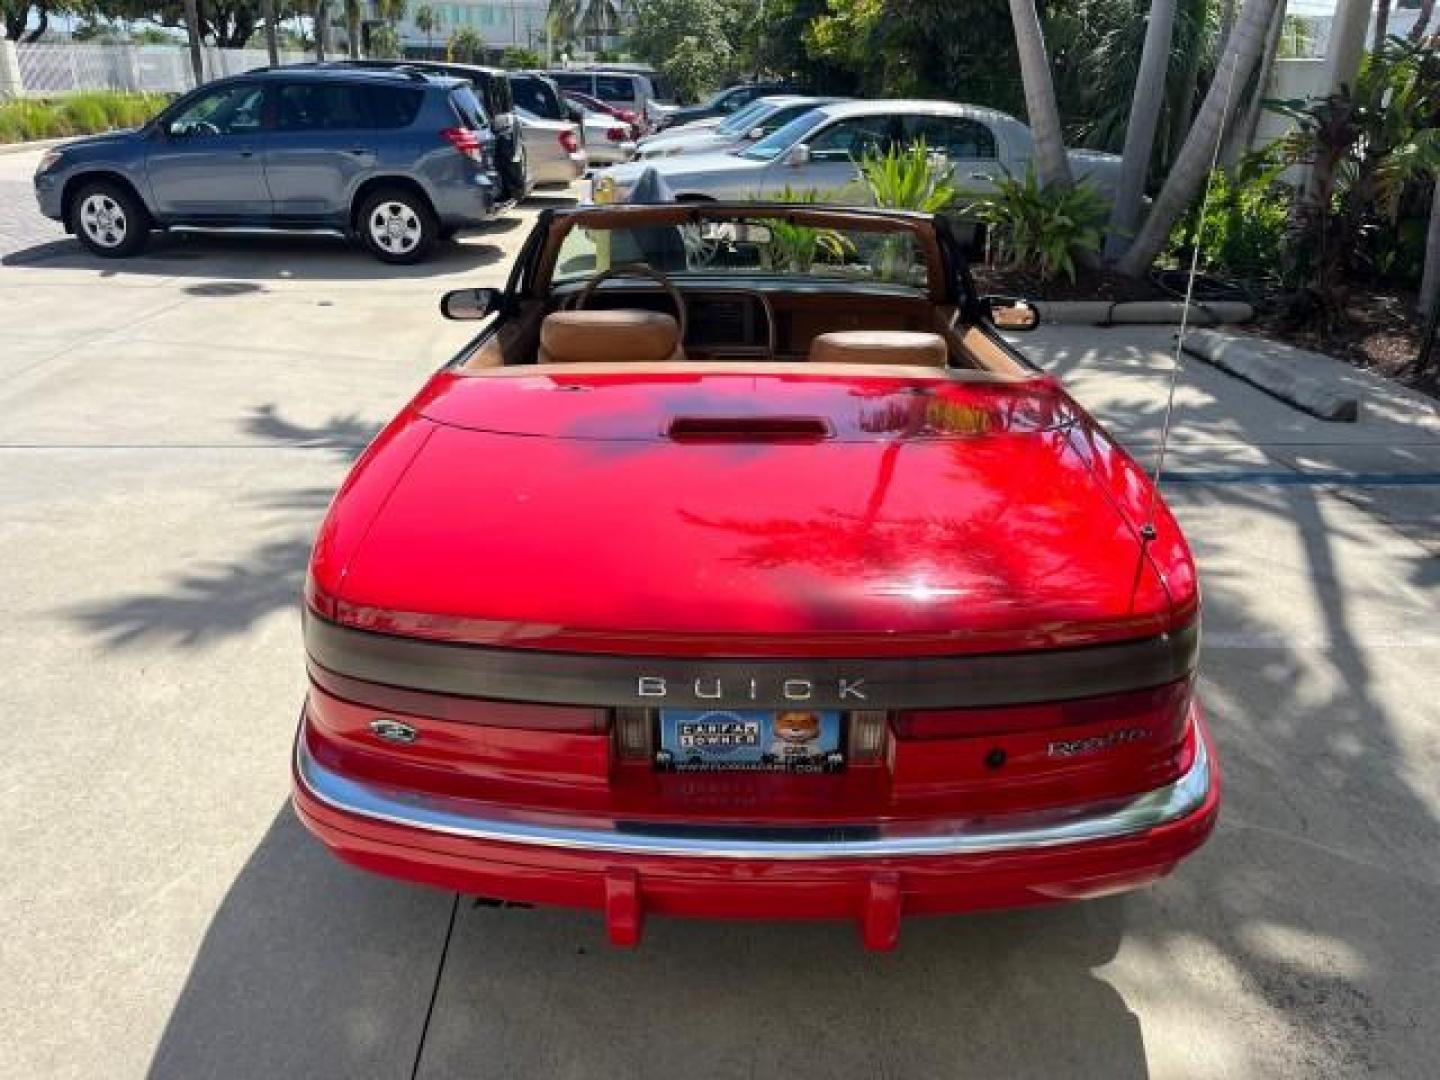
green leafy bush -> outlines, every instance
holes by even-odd
[[[1174,227],[1168,242],[1168,254],[1187,266],[1198,235],[1200,268],[1245,281],[1277,280],[1281,277],[1282,257],[1294,194],[1289,186],[1278,181],[1276,170],[1241,169],[1234,178],[1221,170],[1212,175],[1202,221],[1200,202]]]
[[[875,206],[888,209],[901,209],[932,213],[940,212],[954,201],[957,191],[952,182],[953,168],[942,156],[933,154],[922,140],[905,148],[892,146],[883,151],[875,149],[866,152],[859,163],[861,177]]]
[[[961,215],[989,226],[992,242],[1002,261],[1011,267],[1035,274],[1047,282],[1062,273],[1072,282],[1076,275],[1076,256],[1099,251],[1108,214],[1108,201],[1091,186],[1081,181],[1069,188],[1041,188],[1032,165],[1020,179],[1007,172],[995,180],[996,192],[975,199],[961,211]]]
[[[77,94],[57,99],[18,99],[0,103],[0,142],[18,142],[83,135],[115,129],[139,126],[160,110],[170,100],[167,94],[135,94],[111,91],[97,91]]]

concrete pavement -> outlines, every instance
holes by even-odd
[[[1440,868],[1440,418],[1432,404],[1371,380],[1359,425],[1324,425],[1205,365],[1190,364],[1181,385],[1169,497],[1200,555],[1207,606],[1203,689],[1226,769],[1227,806],[1215,839],[1171,880],[1133,896],[1043,911],[907,923],[896,955],[864,955],[852,926],[712,925],[653,920],[638,953],[610,951],[595,916],[490,906],[365,875],[336,864],[300,828],[286,805],[288,752],[303,681],[296,604],[308,541],[330,494],[364,441],[470,333],[434,313],[438,293],[453,283],[499,284],[524,225],[469,239],[433,266],[393,275],[360,253],[309,244],[185,241],[137,263],[97,264],[49,233],[0,251],[0,478],[1,716],[12,736],[0,763],[0,1005],[11,1033],[0,1045],[0,1077],[827,1077],[1430,1077],[1437,1048]],[[1169,330],[1053,328],[1017,339],[1141,455],[1154,447],[1165,392]]]

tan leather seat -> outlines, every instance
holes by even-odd
[[[598,363],[621,362],[650,363],[684,361],[678,324],[672,315],[644,310],[559,311],[548,315],[541,325],[538,358],[539,363]]]
[[[948,351],[945,340],[937,334],[924,332],[867,330],[823,333],[815,337],[810,345],[809,360],[815,363],[835,362],[945,367],[947,363]]]

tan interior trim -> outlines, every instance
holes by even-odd
[[[488,378],[557,377],[567,375],[588,375],[652,373],[659,374],[692,374],[861,376],[970,383],[998,383],[1015,384],[1041,378],[1039,374],[1020,368],[1016,374],[1004,374],[988,371],[915,365],[777,361],[724,361],[716,362],[689,360],[682,362],[637,363],[633,362],[528,364],[461,370],[464,375]]]

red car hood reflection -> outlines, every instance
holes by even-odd
[[[1087,644],[1158,633],[1171,627],[1170,604],[1132,526],[1115,508],[1072,443],[1072,427],[1089,424],[1054,383],[731,373],[551,375],[536,369],[524,375],[436,377],[399,424],[433,427],[334,584],[351,622],[391,632],[541,649],[714,656],[938,654]]]

